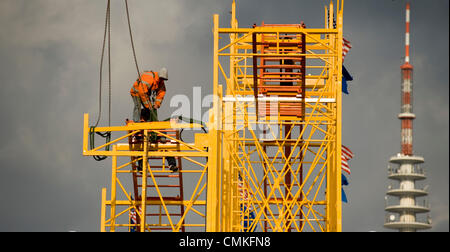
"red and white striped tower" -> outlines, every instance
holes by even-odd
[[[405,45],[405,63],[401,66],[402,82],[402,87],[401,112],[398,117],[400,118],[401,122],[401,146],[402,154],[407,156],[413,155],[413,138],[412,129],[413,131],[412,123],[415,118],[412,108],[412,99],[413,95],[412,91],[412,85],[413,67],[410,63],[410,5],[411,4],[407,3],[406,8],[406,22]]]
[[[405,232],[431,228],[431,219],[428,214],[425,218],[422,214],[427,214],[430,210],[429,204],[426,197],[428,194],[427,187],[421,188],[416,188],[416,181],[426,179],[425,172],[421,165],[425,162],[423,157],[419,156],[413,154],[413,146],[412,123],[415,118],[412,108],[412,81],[413,67],[410,63],[410,3],[406,4],[406,23],[405,46],[405,62],[401,67],[402,80],[401,105],[401,112],[398,116],[401,121],[401,152],[389,160],[390,164],[388,170],[390,180],[398,181],[398,187],[390,185],[386,197],[386,205],[385,209],[388,213],[384,225],[387,228],[395,229]]]

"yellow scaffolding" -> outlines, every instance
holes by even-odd
[[[111,197],[107,200],[106,189],[102,189],[101,231],[115,231],[122,227],[129,229],[133,227],[141,231],[151,231],[163,227],[173,231],[182,231],[186,228],[197,228],[208,231],[341,231],[341,118],[343,2],[338,0],[336,10],[332,1],[325,9],[325,28],[307,28],[301,25],[263,25],[250,28],[239,28],[236,16],[236,6],[233,0],[231,28],[219,28],[219,15],[214,15],[213,106],[209,112],[208,133],[195,134],[194,143],[188,143],[165,134],[163,130],[199,129],[203,126],[195,123],[165,122],[130,123],[125,126],[109,127],[97,127],[90,133],[87,113],[84,118],[83,155],[104,155],[112,157],[112,174]],[[194,165],[198,169],[182,169],[180,173],[193,175],[190,179],[184,178],[184,186],[194,188],[181,198],[169,198],[158,185],[157,173],[168,173],[164,166],[165,157],[177,157]],[[142,160],[144,169],[140,173],[139,200],[133,199],[119,175],[128,175],[140,172],[130,168],[133,160]],[[121,132],[122,136],[91,150],[88,145],[89,137],[94,132]],[[163,144],[150,142],[148,137],[152,132],[168,138],[173,142]],[[123,141],[143,133],[143,143],[137,147]],[[163,168],[149,164],[148,159],[154,157],[163,157]],[[138,214],[138,223],[130,224],[128,215],[130,211]],[[174,206],[182,206],[182,214],[172,215],[169,209]],[[158,214],[147,214],[150,207],[160,208]],[[271,68],[283,68],[279,73],[264,69]],[[275,59],[279,59],[279,65],[267,65]],[[129,158],[119,165],[117,160],[124,157]],[[149,187],[156,196],[148,198]],[[278,85],[273,85],[274,78],[280,79]],[[111,150],[101,150],[109,145],[113,146]],[[226,90],[220,84],[223,80]]]
[[[221,78],[227,84],[226,95],[222,97],[223,119],[223,152],[224,160],[222,174],[222,205],[221,225],[215,230],[232,231],[251,231],[256,230],[269,231],[341,231],[341,109],[342,45],[343,1],[337,1],[336,28],[333,27],[334,11],[332,1],[325,11],[325,29],[308,29],[300,25],[263,25],[250,28],[238,28],[234,1],[232,7],[231,28],[218,28],[218,15],[214,15],[214,87],[218,86],[219,73]],[[294,71],[275,72],[271,71],[262,72],[261,68],[287,68],[286,64],[272,65],[264,65],[266,61],[274,58],[285,61],[294,59],[303,60],[303,65],[288,65],[304,69],[304,80],[294,76]],[[264,78],[271,78],[272,84],[278,75],[279,86],[264,84]],[[260,89],[274,90],[270,95],[261,94]],[[292,87],[279,87],[286,78]],[[288,102],[293,106],[284,111],[282,107],[287,107]],[[227,75],[224,69],[228,64],[230,69]],[[295,50],[301,47],[293,45],[301,45],[303,51]],[[289,90],[299,90],[289,94]],[[295,110],[301,110],[296,116]],[[296,102],[302,105],[292,105]]]
[[[140,232],[165,229],[175,231],[183,230],[187,227],[204,229],[206,212],[206,179],[208,167],[207,159],[211,152],[208,147],[208,135],[203,133],[195,134],[195,143],[186,143],[177,138],[165,133],[168,129],[201,129],[203,125],[192,123],[181,123],[175,120],[163,122],[129,123],[125,126],[89,128],[89,114],[84,114],[84,127],[83,154],[88,156],[103,155],[112,157],[112,176],[110,201],[106,199],[106,188],[102,189],[101,231],[115,231],[119,229],[125,231],[135,227]],[[189,175],[190,182],[194,186],[189,195],[184,194],[186,200],[181,197],[168,197],[165,187],[170,187],[167,181],[161,182],[163,174],[167,178],[171,176],[180,176]],[[122,135],[96,148],[89,149],[89,134],[106,131]],[[173,174],[163,163],[166,157],[176,157],[180,166],[181,159],[192,164],[190,169],[182,169],[174,175],[166,175]],[[152,142],[149,137],[152,132],[169,139],[166,143]],[[129,138],[138,138],[141,133],[142,143],[135,145],[129,143]],[[140,171],[136,170],[132,164],[140,160],[145,168]],[[137,222],[130,223],[130,212],[136,213]],[[198,221],[187,223],[185,218],[194,214],[199,218],[189,218]],[[162,158],[162,167],[161,161],[151,164],[150,160],[156,157]],[[183,207],[181,213],[174,213],[174,207]],[[138,176],[139,180],[129,183],[131,176]],[[128,190],[133,187],[133,182],[135,187],[135,195]],[[109,151],[100,150],[108,146],[112,146]],[[149,208],[156,208],[156,212],[151,213]],[[106,211],[109,206],[109,215]],[[153,197],[149,196],[152,191]]]

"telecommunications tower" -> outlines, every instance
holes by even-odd
[[[424,188],[416,188],[415,181],[427,179],[424,170],[421,166],[424,162],[424,158],[413,154],[413,144],[412,123],[415,118],[412,108],[412,98],[413,93],[412,85],[413,67],[410,63],[409,44],[410,46],[410,5],[408,1],[406,5],[406,24],[405,47],[405,62],[401,67],[402,84],[401,101],[401,113],[397,116],[401,121],[401,152],[390,158],[388,169],[388,178],[394,181],[398,181],[398,187],[390,185],[386,194],[386,206],[385,210],[387,211],[384,227],[392,229],[396,229],[402,232],[413,232],[422,229],[427,229],[431,228],[431,220],[429,215],[422,216],[429,213],[430,209],[428,201],[426,197],[428,194],[426,185]]]

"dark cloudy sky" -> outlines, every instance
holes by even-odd
[[[106,0],[32,0],[0,0],[0,111],[1,115],[0,172],[0,231],[99,231],[100,188],[110,186],[110,159],[101,163],[81,155],[83,113],[90,112],[92,125],[98,112],[98,74]],[[346,58],[346,66],[356,79],[351,83],[350,95],[345,95],[343,103],[343,143],[353,150],[357,156],[351,161],[352,174],[346,189],[349,203],[343,205],[343,231],[384,231],[384,196],[388,185],[387,174],[388,158],[400,151],[400,122],[397,118],[400,108],[400,68],[404,53],[404,0],[346,0],[344,11],[344,33],[354,46]],[[414,108],[417,118],[414,122],[414,153],[424,156],[432,210],[433,231],[449,231],[449,155],[449,0],[411,0],[411,60],[414,67]],[[212,71],[212,14],[220,14],[222,28],[229,25],[231,0],[167,0],[161,1],[129,0],[135,40],[140,68],[151,69],[168,66],[170,76],[166,101],[159,114],[163,119],[173,112],[167,101],[176,94],[192,95],[192,87],[200,86],[204,95],[211,93]],[[136,76],[128,35],[123,1],[114,0],[112,4],[112,125],[122,125],[125,118],[130,118],[132,103],[128,93],[132,81]],[[315,0],[239,0],[237,4],[239,25],[244,28],[263,21],[270,23],[298,23],[301,19],[310,27],[323,27],[323,7],[329,1]],[[107,123],[105,113],[101,124]]]

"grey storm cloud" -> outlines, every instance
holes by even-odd
[[[0,6],[0,108],[2,120],[0,134],[0,192],[3,203],[0,208],[0,231],[98,231],[100,220],[100,188],[110,186],[110,161],[99,162],[81,155],[83,113],[90,112],[91,124],[98,113],[98,80],[106,1],[2,0]],[[346,0],[344,10],[344,35],[352,42],[353,48],[346,57],[345,65],[355,79],[350,84],[350,94],[343,97],[343,143],[354,151],[356,156],[351,162],[352,174],[346,188],[349,204],[343,204],[343,231],[384,231],[384,196],[388,185],[387,166],[389,157],[400,151],[400,122],[397,118],[400,108],[400,68],[404,53],[404,1],[380,0]],[[429,186],[433,231],[449,231],[448,199],[449,92],[449,34],[448,30],[449,4],[447,0],[413,1],[411,17],[411,60],[414,67],[414,108],[417,118],[414,122],[414,149],[416,154],[424,156]],[[129,0],[137,56],[141,69],[157,69],[162,66],[168,67],[171,78],[167,85],[168,91],[160,113],[164,119],[173,112],[169,105],[170,97],[180,94],[192,95],[193,86],[200,86],[204,95],[212,92],[212,14],[219,13],[221,27],[229,26],[229,12],[231,1],[187,0],[173,0],[157,1]],[[112,81],[112,125],[123,125],[125,118],[131,118],[132,102],[128,93],[132,80],[137,78],[128,33],[123,1],[112,1],[111,23]],[[324,6],[330,1],[306,0],[302,1],[286,0],[273,1],[237,0],[237,13],[240,27],[249,27],[255,23],[298,23],[303,20],[309,27],[323,27]],[[103,112],[107,106],[106,80],[103,84]],[[105,124],[107,117],[104,111],[100,124]]]

